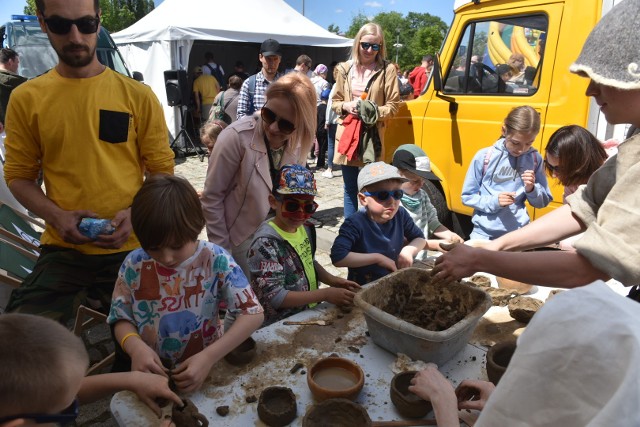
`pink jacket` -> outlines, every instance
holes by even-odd
[[[260,122],[256,117],[245,117],[226,128],[219,136],[210,157],[204,189],[201,200],[206,223],[208,239],[228,250],[239,245],[251,235],[267,217],[270,208],[268,198],[272,188],[268,158]],[[299,148],[290,152],[287,146],[280,165],[299,163]]]

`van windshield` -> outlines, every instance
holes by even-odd
[[[11,22],[5,25],[5,45],[18,52],[20,59],[18,74],[28,78],[32,78],[44,73],[56,65],[58,61],[58,57],[50,44],[46,34],[42,32],[37,21],[26,21],[24,22]],[[99,61],[103,64],[124,75],[131,76],[115,45],[106,30],[101,27],[96,51]]]

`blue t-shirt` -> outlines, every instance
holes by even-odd
[[[371,220],[363,208],[346,219],[340,229],[339,234],[335,240],[331,250],[331,259],[334,264],[347,256],[349,252],[364,253],[380,253],[395,261],[397,260],[400,253],[405,244],[405,238],[408,243],[416,238],[424,238],[424,234],[415,224],[405,209],[401,205],[395,216],[389,221],[383,224],[379,224]],[[348,269],[348,278],[362,285],[387,275],[390,271],[376,264]]]

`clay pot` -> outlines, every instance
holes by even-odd
[[[295,395],[290,388],[276,386],[265,388],[262,392],[259,398],[257,410],[259,417],[264,423],[272,427],[276,427],[285,426],[291,423],[297,417],[297,407]]]
[[[391,400],[400,414],[405,417],[412,418],[421,418],[428,414],[432,409],[431,402],[425,400],[408,390],[411,380],[418,371],[408,371],[396,374],[393,378],[390,385],[390,394]]]
[[[208,420],[203,414],[199,413],[197,407],[188,399],[182,399],[183,405],[182,407],[176,404],[173,405],[172,412],[172,420],[176,427],[208,427]]]
[[[520,294],[525,294],[532,290],[533,285],[496,276],[496,280],[499,288],[513,290]]]
[[[312,394],[317,401],[321,402],[327,399],[340,398],[355,400],[362,389],[364,384],[364,373],[360,366],[348,359],[337,357],[328,357],[319,360],[307,371],[307,382]]]
[[[489,380],[497,385],[500,379],[506,370],[509,363],[516,349],[516,341],[512,340],[507,341],[503,341],[496,344],[489,349],[486,355],[486,367]]]
[[[256,354],[256,342],[250,336],[242,343],[237,347],[227,354],[224,358],[227,362],[235,366],[240,366],[248,364],[252,361]]]
[[[302,427],[324,427],[328,426],[337,427],[371,427],[372,423],[367,411],[360,405],[346,399],[336,398],[334,399],[328,399],[320,403],[313,405],[306,413],[302,421]]]

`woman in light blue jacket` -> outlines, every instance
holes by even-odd
[[[474,227],[470,237],[473,239],[492,240],[528,224],[530,220],[525,205],[525,201],[535,208],[542,208],[548,205],[553,198],[548,186],[542,157],[532,146],[540,128],[540,118],[538,112],[530,106],[520,106],[512,110],[505,119],[502,128],[502,137],[491,146],[480,150],[474,157],[467,173],[462,192],[462,200],[465,205],[475,208],[472,219]]]

